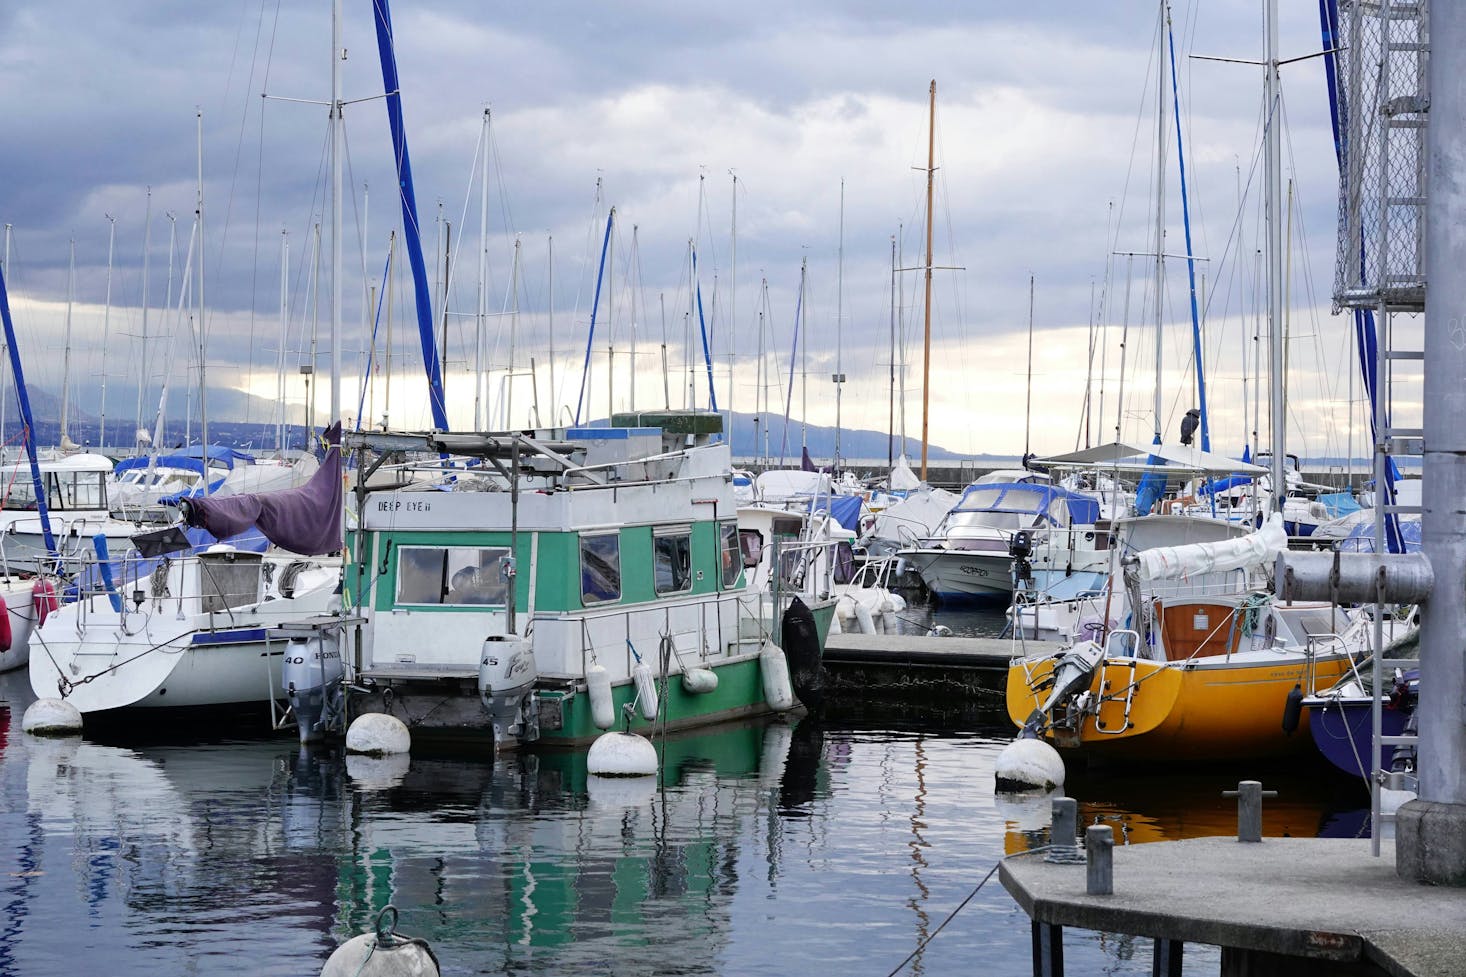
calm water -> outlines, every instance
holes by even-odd
[[[582,756],[559,754],[501,759],[415,756],[397,763],[302,751],[290,740],[156,743],[35,740],[18,730],[29,690],[24,670],[0,678],[0,975],[315,975],[338,943],[369,927],[376,911],[390,902],[401,910],[400,931],[429,939],[448,974],[839,974],[883,977],[936,928],[1001,857],[1041,844],[1048,802],[1015,803],[993,798],[991,763],[1010,734],[1000,717],[962,729],[894,728],[877,720],[738,726],[663,743],[663,782],[589,783]],[[1239,775],[1225,771],[1210,775],[1070,780],[1084,819],[1107,818],[1130,843],[1235,831],[1235,803],[1219,796]],[[994,879],[904,972],[921,976],[1030,973],[1028,921]],[[1266,834],[1355,833],[1364,799],[1336,782],[1266,774],[1283,796],[1266,804]],[[1147,974],[1149,942],[1071,930],[1064,949],[1072,973]],[[1187,958],[1187,973],[1216,973],[1216,953],[1200,947]]]

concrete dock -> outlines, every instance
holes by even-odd
[[[847,706],[869,716],[871,709],[923,720],[968,723],[1007,723],[1003,710],[1003,691],[1013,644],[1006,639],[887,634],[871,635],[847,633],[829,636],[824,653],[827,695],[836,708]]]
[[[828,667],[838,669],[848,666],[883,665],[908,668],[969,669],[986,669],[1006,673],[1008,663],[1015,653],[1015,644],[1008,639],[965,637],[930,637],[922,635],[887,634],[875,635],[844,633],[828,636],[823,659]]]
[[[1259,843],[1242,843],[1233,838],[1207,838],[1115,847],[1113,854],[1113,895],[1086,895],[1086,866],[1045,862],[1042,855],[1007,859],[1000,868],[1001,883],[1033,920],[1035,975],[1062,977],[1062,950],[1053,958],[1064,925],[1156,939],[1155,974],[1179,974],[1182,947],[1186,942],[1222,946],[1221,977],[1270,977],[1274,975],[1391,975],[1395,977],[1466,977],[1466,889],[1420,885],[1396,875],[1394,848],[1387,843],[1381,858],[1371,857],[1369,840],[1268,838]]]

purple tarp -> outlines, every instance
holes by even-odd
[[[330,446],[320,467],[307,484],[294,489],[220,497],[202,497],[180,500],[180,508],[186,522],[191,526],[203,528],[222,540],[255,526],[272,543],[288,551],[303,555],[322,555],[342,550],[341,526],[343,498],[342,467],[340,444],[341,426],[339,422],[326,429],[325,439]]]

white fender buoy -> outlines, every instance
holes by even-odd
[[[81,734],[83,722],[82,714],[74,705],[61,699],[53,698],[42,698],[37,700],[26,709],[22,719],[22,732],[37,736],[69,736]]]
[[[856,601],[854,605],[855,614],[859,627],[860,632],[867,635],[874,635],[878,633],[871,610],[867,605],[862,602]]]
[[[646,721],[653,721],[658,717],[659,701],[655,678],[649,665],[644,662],[639,662],[633,667],[632,675],[641,714]]]
[[[776,711],[787,711],[794,708],[797,702],[792,690],[786,656],[782,648],[772,642],[765,642],[759,656],[760,669],[765,700],[769,707]]]
[[[854,599],[850,595],[846,594],[838,598],[836,605],[836,616],[843,621],[849,621],[855,619],[858,613],[859,602]]]
[[[374,931],[356,936],[338,948],[327,961],[321,972],[321,977],[440,977],[440,968],[436,957],[425,940],[405,936],[395,932],[397,913],[396,908],[388,904],[378,916]],[[392,923],[386,924],[386,918],[390,911]]]
[[[411,756],[406,753],[386,755],[370,755],[350,753],[345,757],[345,768],[348,777],[356,787],[366,790],[383,790],[399,786],[405,779],[411,764]]]
[[[903,612],[907,606],[905,599],[901,595],[888,591],[885,596],[881,605],[882,611],[889,614]]]
[[[601,735],[592,744],[587,757],[587,770],[589,774],[605,777],[638,777],[656,775],[659,766],[657,754],[651,742],[644,737],[634,733],[613,731]]]
[[[1033,790],[1052,790],[1063,785],[1065,778],[1065,769],[1062,758],[1055,748],[1043,740],[1031,737],[1019,737],[1002,749],[994,761],[997,792],[1011,792]]]
[[[592,663],[586,670],[586,680],[593,724],[602,730],[609,729],[614,725],[615,719],[611,682],[608,671],[597,663]]]
[[[684,690],[691,694],[707,694],[716,690],[719,682],[718,677],[713,670],[694,666],[693,668],[684,668],[682,675],[682,683]]]
[[[840,622],[838,614],[831,616],[828,633],[830,635],[836,635],[843,634],[844,630]]]
[[[383,713],[364,713],[353,720],[346,734],[346,752],[378,756],[410,753],[411,737],[408,728],[396,717]]]

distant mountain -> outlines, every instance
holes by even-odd
[[[807,444],[812,460],[828,465],[835,451],[835,430],[832,426],[789,424],[786,431],[782,417],[763,416],[757,426],[753,414],[736,413],[732,416],[731,447],[735,458],[768,457],[796,465],[800,460],[801,444]],[[272,403],[238,391],[220,391],[209,395],[209,438],[214,443],[260,452],[274,449],[275,426],[267,420],[244,422],[237,417],[270,418]],[[886,433],[863,429],[844,429],[839,433],[842,459],[883,462],[889,449],[900,455],[900,444],[891,445]],[[38,444],[45,446],[59,443],[60,398],[45,390],[31,387],[29,391]],[[130,416],[110,416],[106,426],[106,450],[127,453],[133,449],[136,420]],[[101,430],[99,418],[73,408],[69,420],[69,436],[79,445],[97,447]],[[178,420],[168,422],[162,441],[164,447],[175,447],[200,438],[200,427],[196,418],[190,425]],[[928,458],[937,462],[990,457],[965,455],[937,445],[928,445]],[[291,410],[293,424],[287,428],[288,448],[300,448],[305,442],[298,408]],[[12,403],[7,412],[3,437],[15,441],[21,424]],[[920,456],[920,441],[907,437],[905,454],[913,460]],[[605,418],[588,421],[586,426],[605,426]],[[174,409],[180,413],[186,406],[178,403]]]

